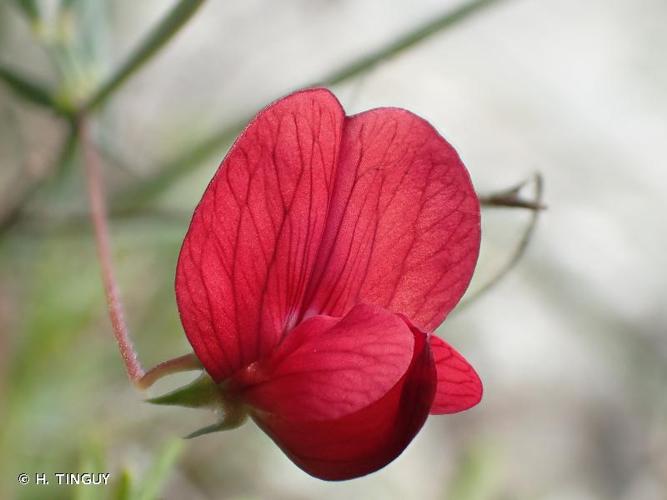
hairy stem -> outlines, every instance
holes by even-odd
[[[136,385],[141,389],[147,389],[153,385],[157,380],[167,375],[179,372],[198,370],[203,368],[202,364],[194,354],[191,353],[162,362],[149,370],[137,381]]]
[[[111,256],[109,232],[99,153],[91,139],[89,122],[86,117],[81,117],[78,123],[78,136],[82,147],[90,208],[90,214],[94,230],[98,256],[107,302],[108,309],[115,337],[130,380],[137,386],[145,373],[137,357],[124,317],[124,309],[121,301]]]
[[[77,123],[77,132],[83,153],[90,209],[90,215],[94,229],[96,245],[107,302],[108,310],[116,340],[130,381],[138,388],[143,390],[148,388],[160,378],[178,372],[202,369],[202,365],[196,356],[191,353],[162,362],[146,372],[141,365],[129,333],[112,260],[106,203],[103,186],[100,155],[91,137],[89,121],[85,116],[81,116]]]

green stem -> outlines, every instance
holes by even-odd
[[[113,213],[126,213],[133,212],[145,206],[162,193],[175,181],[192,170],[210,155],[220,150],[239,133],[253,116],[247,116],[216,131],[173,159],[156,169],[156,173],[137,183],[111,200]],[[334,85],[364,73],[383,61],[408,49],[434,35],[454,26],[459,22],[486,7],[502,0],[475,0],[446,13],[398,38],[379,50],[354,61],[320,80],[319,85]]]
[[[248,118],[225,127],[174,158],[166,162],[156,170],[155,174],[135,183],[112,200],[111,209],[113,215],[125,215],[133,213],[147,205],[153,199],[162,193],[175,181],[216,152],[221,150],[224,146],[231,142],[247,122]]]
[[[4,65],[0,65],[0,79],[19,96],[33,103],[50,108],[59,113],[63,113],[47,88],[42,84],[35,81]]]
[[[323,85],[334,85],[369,71],[382,62],[401,53],[436,34],[455,25],[484,8],[500,2],[502,0],[476,0],[464,4],[457,8],[446,12],[400,37],[376,51],[365,55],[325,77],[316,84]]]
[[[44,85],[24,76],[7,66],[0,64],[0,80],[5,82],[15,93],[29,101],[49,108],[73,121],[77,115],[83,116],[84,112],[101,104],[130,76],[135,72],[170,39],[171,39],[202,4],[205,0],[180,0],[161,22],[150,32],[139,46],[111,77],[95,92],[84,107],[78,112],[60,103]],[[15,225],[22,215],[24,207],[46,182],[47,178],[43,178],[28,185],[18,197],[18,202],[14,204],[0,216],[0,237]],[[73,126],[57,161],[56,175],[72,156],[77,137]],[[36,18],[36,11],[33,11],[34,2],[18,1],[19,5],[29,17]]]
[[[85,105],[83,109],[93,109],[100,105],[120,86],[177,33],[204,2],[204,0],[179,0],[172,10],[149,32],[145,38],[118,69],[95,91]]]

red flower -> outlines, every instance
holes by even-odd
[[[348,479],[373,472],[396,458],[421,428],[429,412],[438,414],[462,411],[480,402],[482,387],[478,376],[460,354],[432,333],[460,299],[469,282],[477,259],[480,239],[479,203],[467,172],[453,148],[424,120],[403,109],[382,108],[347,117],[337,99],[326,89],[308,89],[288,96],[263,109],[242,133],[219,168],[196,209],[178,260],[176,293],[183,326],[198,358],[219,387],[226,406],[248,413],[300,468],[316,477],[332,480]]]

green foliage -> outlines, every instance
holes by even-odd
[[[163,447],[157,454],[152,464],[144,476],[142,481],[138,484],[136,492],[131,498],[138,500],[156,500],[167,480],[168,476],[171,472],[183,449],[184,445],[183,441],[179,439],[173,439],[166,443]]]
[[[82,472],[99,471],[108,471],[110,466],[106,463],[105,451],[99,443],[91,439],[83,444],[78,470]],[[107,497],[106,492],[106,488],[96,487],[80,487],[74,489],[73,500],[103,500]]]
[[[7,66],[0,64],[0,79],[19,96],[35,104],[47,107],[59,112],[61,111],[53,96],[43,83],[35,81],[29,78],[15,70]]]
[[[145,38],[130,55],[93,94],[85,105],[84,109],[92,109],[102,104],[121,84],[154,56],[186,23],[204,2],[204,0],[179,0],[166,16],[149,32]]]
[[[497,488],[499,465],[499,457],[489,445],[479,442],[467,448],[456,468],[454,475],[448,482],[447,493],[443,496],[443,500],[453,499],[460,500],[484,500],[492,497],[493,493]]]
[[[34,23],[39,20],[40,14],[37,0],[14,0],[16,5],[28,19]]]
[[[456,26],[462,21],[481,10],[492,5],[500,2],[500,0],[476,0],[461,4],[455,9],[450,10],[403,35],[398,37],[388,44],[375,51],[365,55],[342,68],[336,70],[315,84],[324,85],[334,85],[367,72],[371,70],[378,64],[402,53],[423,41],[451,27]]]
[[[112,500],[132,500],[132,485],[131,474],[127,469],[123,469],[120,473],[119,477],[112,487],[113,488],[111,496]]]

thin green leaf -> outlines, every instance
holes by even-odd
[[[113,215],[125,215],[141,209],[166,190],[177,180],[203,162],[213,154],[220,151],[233,140],[249,119],[244,119],[221,129],[176,157],[166,162],[156,169],[156,173],[135,183],[112,200],[111,210]]]
[[[116,214],[133,212],[145,206],[162,193],[174,182],[198,166],[202,165],[204,160],[230,143],[252,117],[248,116],[216,131],[176,157],[156,169],[156,173],[133,185],[112,200],[112,212]],[[432,36],[456,25],[473,14],[503,0],[477,0],[465,4],[457,9],[448,12],[398,38],[379,50],[354,61],[320,80],[318,85],[332,85],[340,83],[368,71],[383,61],[418,44]]]
[[[446,12],[432,20],[403,35],[376,51],[363,56],[349,64],[326,76],[314,85],[335,85],[373,69],[376,65],[389,59],[409,49],[432,36],[458,24],[465,19],[484,8],[498,3],[503,0],[477,0],[466,3],[455,9]]]
[[[17,6],[24,14],[30,21],[35,22],[39,20],[40,16],[38,5],[36,0],[14,0]]]
[[[498,457],[496,451],[491,447],[480,443],[476,443],[466,448],[446,489],[446,494],[441,498],[445,499],[468,500],[479,500],[501,497],[498,492]]]
[[[102,104],[110,95],[155,54],[177,33],[204,2],[204,0],[179,0],[172,10],[162,19],[129,56],[93,94],[84,107],[86,109],[92,109]]]
[[[84,473],[102,473],[108,470],[103,450],[99,443],[94,440],[91,440],[83,445],[79,467],[79,472]],[[101,500],[106,497],[105,492],[103,487],[81,487],[75,489],[73,496],[73,500]]]
[[[160,452],[156,460],[148,471],[140,486],[140,489],[136,498],[139,500],[155,500],[158,496],[172,469],[181,453],[183,446],[183,441],[178,438],[167,443]]]
[[[4,65],[0,65],[0,80],[4,81],[6,85],[18,95],[23,98],[33,103],[50,108],[57,112],[62,112],[47,87],[41,83],[35,81]]]
[[[119,478],[115,481],[113,487],[111,497],[114,500],[130,500],[131,496],[132,480],[130,473],[126,468],[121,473]]]

